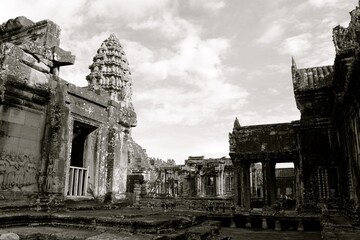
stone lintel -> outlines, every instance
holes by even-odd
[[[53,60],[55,66],[60,66],[73,65],[75,62],[75,56],[71,54],[71,52],[70,51],[66,51],[62,49],[57,46],[54,46],[53,48],[52,46]]]
[[[86,100],[86,101],[94,104],[104,108],[104,109],[108,106],[107,102],[103,97],[103,96],[97,94],[87,88],[78,87],[72,84],[68,83],[64,81],[63,83],[68,86],[67,90],[68,94]]]
[[[260,162],[266,159],[268,159],[275,162],[285,162],[294,161],[294,162],[298,160],[298,150],[290,150],[292,151],[276,152],[245,152],[234,154],[233,163],[236,164],[243,162],[252,163]]]

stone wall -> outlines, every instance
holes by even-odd
[[[60,67],[74,64],[75,56],[59,47],[60,28],[54,23],[48,20],[35,23],[23,17],[18,17],[0,25],[0,194],[0,198],[6,201],[13,199],[21,200],[21,195],[35,195],[35,198],[61,200],[75,197],[92,198],[114,202],[125,198],[128,157],[128,141],[130,130],[136,123],[136,116],[131,101],[131,80],[128,66],[122,60],[120,55],[114,53],[121,47],[115,36],[110,36],[109,53],[117,56],[125,73],[117,80],[126,82],[121,89],[104,89],[100,86],[81,88],[69,83],[58,77]],[[103,73],[97,72],[92,75],[92,80]],[[123,92],[128,94],[122,97]]]

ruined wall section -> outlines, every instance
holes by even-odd
[[[333,30],[333,39],[335,46],[336,54],[334,66],[335,70],[334,81],[334,88],[336,95],[333,117],[332,115],[335,130],[334,145],[336,145],[337,157],[336,165],[338,170],[337,174],[342,177],[338,178],[339,184],[338,194],[342,199],[342,204],[348,215],[352,216],[358,224],[360,221],[360,130],[360,44],[359,38],[360,34],[360,7],[355,7],[357,8],[350,12],[351,19],[348,27],[337,26]]]
[[[113,35],[106,41],[106,56],[101,65],[94,64],[93,80],[97,80],[98,70],[103,70],[100,74],[102,81],[102,88],[95,88],[91,85],[86,88],[77,87],[58,77],[59,67],[74,64],[75,56],[59,47],[60,28],[51,21],[46,20],[35,23],[23,17],[18,17],[0,25],[0,183],[0,194],[5,195],[0,199],[19,199],[24,192],[54,201],[72,197],[93,197],[100,200],[113,201],[124,199],[126,191],[127,165],[129,157],[128,140],[130,128],[136,126],[136,116],[131,101],[131,80],[127,61],[117,39]],[[74,144],[77,128],[83,131],[84,140],[78,145]],[[74,173],[76,168],[88,174],[76,180]],[[83,191],[71,190],[85,182]],[[99,50],[97,57],[104,53]],[[73,150],[72,146],[81,146]]]
[[[292,78],[296,103],[301,115],[301,120],[294,122],[295,130],[299,145],[299,152],[300,162],[298,171],[301,177],[302,194],[301,199],[301,206],[304,211],[317,211],[319,201],[329,198],[334,186],[329,180],[333,170],[332,165],[334,161],[335,157],[332,144],[333,135],[331,118],[333,110],[335,96],[333,90],[334,66],[324,66],[299,69],[296,65],[294,59],[291,66],[292,74]]]
[[[41,149],[43,138],[46,118],[47,106],[50,98],[51,92],[48,84],[51,78],[51,63],[47,60],[41,61],[38,56],[40,56],[40,51],[45,49],[44,45],[40,45],[40,39],[38,42],[39,50],[35,53],[29,50],[29,44],[24,44],[30,40],[20,36],[24,32],[22,28],[26,28],[28,32],[31,32],[30,27],[31,21],[24,18],[10,21],[0,26],[0,142],[0,188],[2,199],[8,200],[15,199],[24,199],[39,190],[39,171],[41,168]],[[43,30],[43,25],[33,30],[33,33]]]
[[[0,128],[0,160],[2,168],[0,172],[0,187],[5,200],[20,199],[27,195],[35,195],[42,192],[55,193],[61,193],[64,185],[64,156],[67,149],[63,149],[61,145],[63,139],[67,139],[68,130],[61,127],[67,123],[69,110],[62,105],[64,98],[62,91],[59,87],[57,73],[60,66],[73,64],[75,58],[70,53],[59,48],[59,38],[60,28],[55,24],[47,20],[35,23],[23,17],[18,17],[0,25],[0,92],[0,117],[1,121]]]

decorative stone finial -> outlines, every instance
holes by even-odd
[[[236,130],[240,130],[241,128],[241,126],[237,117],[236,118],[234,122],[234,126],[233,129]]]
[[[292,67],[297,68],[296,63],[293,56],[292,57]]]

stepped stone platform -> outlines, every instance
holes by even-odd
[[[158,240],[177,239],[229,239],[225,236],[219,235],[221,227],[221,222],[207,219],[204,213],[195,212],[175,211],[167,212],[153,211],[149,208],[144,208],[140,209],[127,207],[119,209],[87,210],[79,210],[49,213],[45,212],[24,211],[8,212],[0,212],[0,234],[13,233],[17,234],[22,239],[130,239],[154,239]]]

